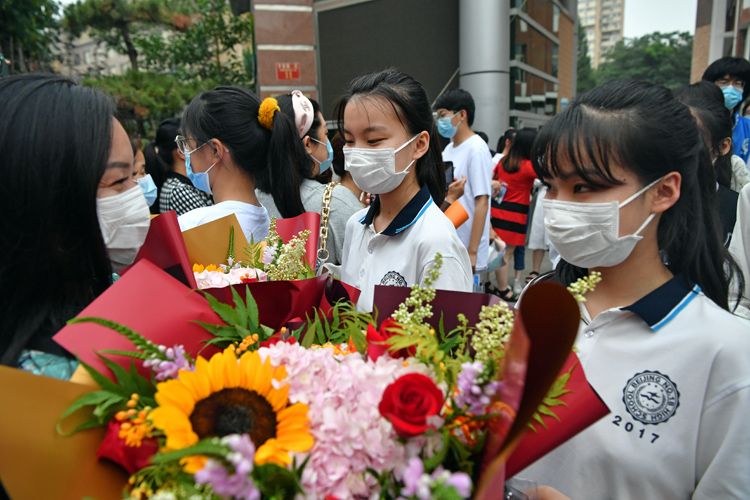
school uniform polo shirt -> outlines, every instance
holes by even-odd
[[[435,204],[425,185],[399,213],[387,228],[377,234],[372,223],[380,208],[380,201],[377,197],[369,208],[355,213],[347,223],[340,271],[342,280],[360,289],[362,293],[358,302],[358,309],[366,311],[372,310],[374,285],[410,286],[424,282],[428,272],[434,266],[435,256],[438,252],[444,257],[440,275],[434,286],[438,289],[471,291],[471,266],[467,251],[457,236],[454,226]]]
[[[604,311],[591,320],[582,306],[584,316],[576,343],[579,357],[588,380],[610,409],[610,414],[520,473],[518,477],[554,487],[574,499],[719,499],[750,498],[750,328],[746,322],[723,310],[705,296],[697,286],[691,288],[683,277],[676,277],[630,306]]]

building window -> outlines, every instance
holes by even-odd
[[[557,5],[553,5],[553,32],[557,33],[559,30],[560,10],[558,6]]]

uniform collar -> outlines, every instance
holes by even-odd
[[[424,214],[432,200],[428,189],[425,184],[420,190],[397,215],[387,228],[381,233],[385,235],[393,236],[402,232],[411,226]],[[380,198],[378,195],[371,204],[369,209],[365,215],[359,222],[367,226],[372,224],[373,220],[380,210]]]
[[[676,275],[667,282],[629,306],[621,308],[635,314],[648,324],[652,331],[656,332],[664,326],[681,312],[700,292],[700,287],[696,285],[692,288],[684,275]]]

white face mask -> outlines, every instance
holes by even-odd
[[[543,199],[545,229],[552,244],[566,262],[584,269],[615,266],[623,262],[631,253],[636,245],[643,237],[639,234],[654,218],[656,214],[650,214],[634,234],[619,237],[619,227],[620,209],[637,198],[662,179],[657,179],[634,194],[621,203],[615,201],[602,203],[569,202]]]
[[[383,194],[391,192],[399,186],[408,173],[411,166],[416,160],[411,161],[402,172],[396,172],[396,160],[395,155],[418,137],[418,134],[396,149],[390,147],[382,148],[354,148],[345,146],[343,150],[345,161],[345,169],[350,172],[355,183],[362,191],[373,194]]]
[[[122,193],[112,196],[97,199],[97,210],[100,228],[114,270],[119,273],[122,269],[133,263],[138,251],[144,242],[150,225],[149,209],[140,186],[136,186]]]

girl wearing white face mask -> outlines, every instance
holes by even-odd
[[[550,240],[563,259],[556,270],[557,278],[567,284],[591,270],[601,271],[602,280],[581,306],[582,320],[575,348],[589,381],[612,413],[518,474],[523,478],[549,485],[574,498],[745,498],[750,490],[750,436],[744,427],[750,407],[750,327],[728,311],[728,278],[738,270],[722,244],[715,206],[716,184],[709,153],[688,108],[676,101],[666,88],[639,82],[610,82],[585,94],[543,128],[532,151],[538,173],[550,188],[544,203],[544,221]]]
[[[142,189],[132,180],[133,156],[127,134],[113,117],[114,107],[111,98],[60,77],[43,75],[20,75],[0,79],[0,140],[2,185],[0,235],[2,254],[0,268],[0,363],[59,378],[69,378],[76,365],[75,360],[52,341],[51,337],[112,283],[113,264],[129,264],[142,243],[148,228],[148,210]]]
[[[458,237],[452,224],[438,208],[445,195],[445,183],[438,145],[435,140],[433,119],[428,99],[421,84],[409,76],[393,69],[356,78],[339,105],[338,112],[340,131],[346,142],[344,149],[345,166],[360,190],[377,195],[370,207],[353,215],[347,223],[341,270],[342,280],[363,290],[357,306],[364,310],[372,309],[374,285],[409,286],[423,282],[435,262],[436,253],[443,254],[443,265],[435,288],[465,291],[471,291],[471,267],[467,252]]]

